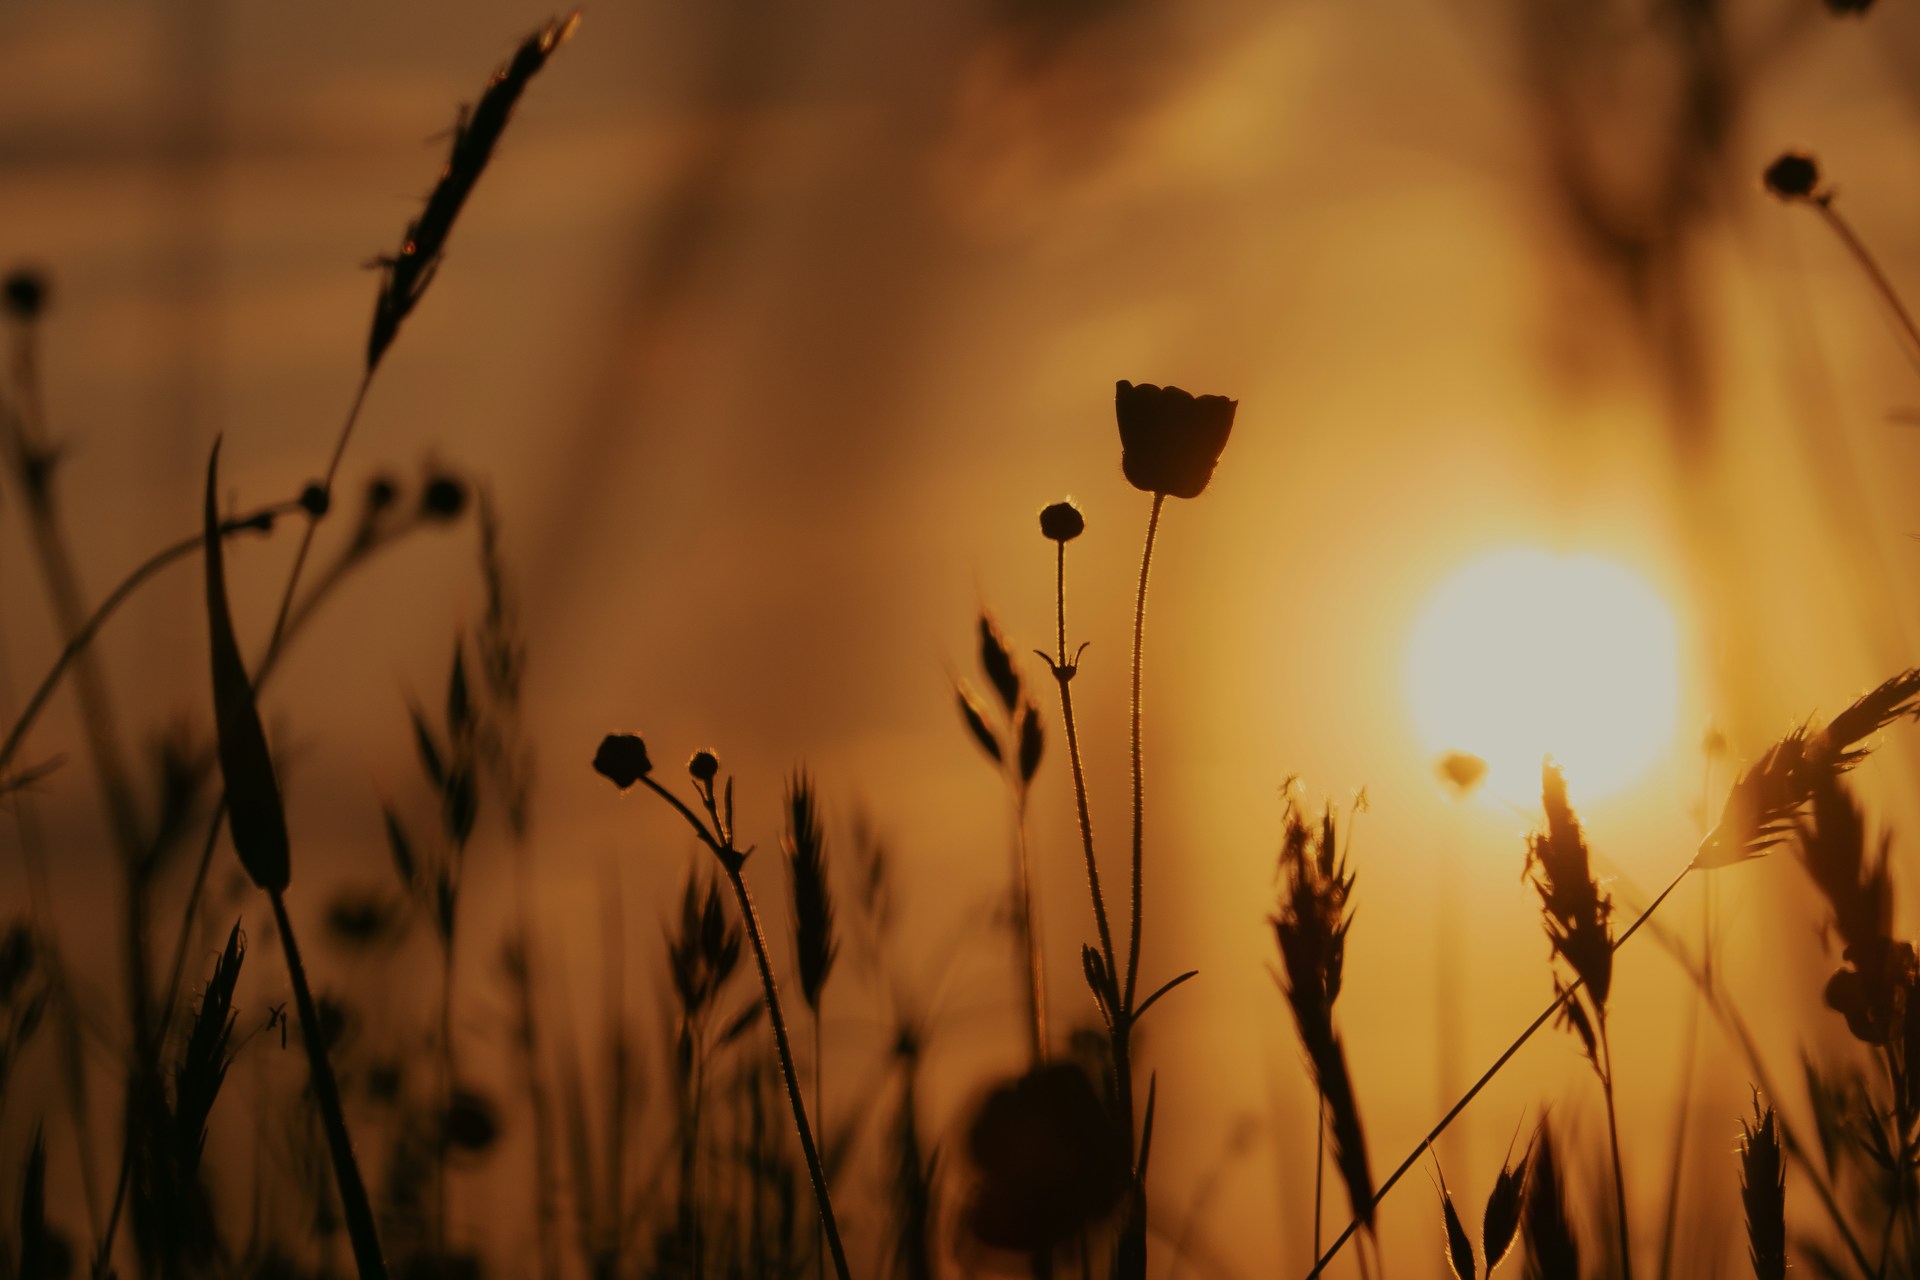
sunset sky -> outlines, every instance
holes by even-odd
[[[1196,1203],[1190,1261],[1222,1278],[1307,1270],[1314,1093],[1269,969],[1282,780],[1345,805],[1366,789],[1353,847],[1359,907],[1340,1012],[1377,1169],[1390,1168],[1551,994],[1537,901],[1520,874],[1536,796],[1449,795],[1409,687],[1416,619],[1448,577],[1496,551],[1605,559],[1666,607],[1678,656],[1667,721],[1646,769],[1582,811],[1623,913],[1684,866],[1734,767],[1791,724],[1916,663],[1920,434],[1900,419],[1920,385],[1861,275],[1812,212],[1767,198],[1757,175],[1785,147],[1810,150],[1896,287],[1920,292],[1920,14],[1889,2],[1858,24],[1788,0],[1725,4],[1713,145],[1689,152],[1682,58],[1642,28],[1524,34],[1518,0],[1242,3],[1225,0],[845,0],[595,5],[527,95],[375,385],[341,474],[345,510],[372,475],[448,467],[495,494],[531,647],[526,728],[539,753],[540,912],[590,1006],[609,869],[617,867],[639,1023],[654,1026],[659,930],[695,849],[657,806],[618,796],[586,766],[603,732],[642,731],[664,771],[708,745],[738,778],[742,830],[773,851],[782,779],[802,763],[818,775],[838,840],[863,813],[898,855],[905,910],[951,988],[937,1023],[929,1127],[954,1147],[964,1104],[1019,1056],[1013,982],[988,919],[1005,884],[1010,815],[953,710],[952,680],[974,676],[973,618],[991,609],[1020,653],[1053,646],[1053,560],[1035,513],[1071,494],[1089,527],[1069,551],[1069,642],[1091,641],[1075,688],[1102,851],[1118,878],[1125,849],[1128,639],[1148,497],[1122,479],[1112,388],[1122,378],[1238,398],[1235,431],[1205,495],[1168,503],[1152,574],[1147,670],[1147,975],[1202,970],[1143,1033],[1161,1090],[1152,1177],[1172,1235]],[[22,3],[0,7],[0,256],[50,273],[43,379],[82,579],[95,599],[153,547],[196,530],[206,455],[219,434],[226,493],[242,508],[291,496],[319,473],[359,377],[376,274],[440,168],[456,109],[548,10],[524,4]],[[380,800],[420,809],[405,703],[439,699],[455,632],[485,608],[471,524],[414,537],[347,584],[263,696],[295,827],[294,907],[317,913],[328,887],[385,875]],[[1786,856],[1686,886],[1669,923],[1696,931],[1710,895],[1733,992],[1819,1014],[1818,925]],[[209,709],[198,574],[182,567],[118,616],[103,644],[129,740]],[[1093,1021],[1075,957],[1092,929],[1052,685],[1034,657],[1023,672],[1050,718],[1032,822],[1052,997],[1062,1021]],[[1570,1036],[1539,1039],[1440,1148],[1455,1190],[1483,1199],[1511,1135],[1547,1104],[1592,1127],[1599,1105]],[[1616,999],[1622,1095],[1667,1127],[1690,987],[1652,938],[1621,952]],[[114,891],[70,701],[58,701],[26,755],[72,757],[38,801],[60,841],[54,894],[71,937]],[[1689,1194],[1740,1258],[1729,1144],[1748,1092],[1737,1062],[1709,1034]],[[0,491],[6,707],[57,652],[12,494]],[[228,551],[242,648],[263,645],[298,527]],[[507,894],[499,838],[474,856],[473,990],[483,991]],[[1384,1250],[1437,1260],[1435,1199],[1416,1174],[1383,1208]],[[885,1033],[851,996],[829,1018],[848,1091]],[[1893,787],[1915,763],[1906,729],[1861,774],[1874,813],[1911,824]],[[1628,1172],[1646,1232],[1658,1224],[1667,1170],[1659,1146]],[[1764,1027],[1792,1080],[1795,1020]],[[763,899],[783,901],[771,856],[748,866]],[[0,853],[0,904],[22,892],[17,860]],[[1731,753],[1702,779],[1710,724]],[[111,943],[85,960],[114,991]],[[474,1043],[496,1015],[475,995]]]

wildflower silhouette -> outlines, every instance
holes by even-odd
[[[1813,157],[1798,152],[1785,152],[1764,169],[1762,180],[1767,191],[1781,200],[1810,199],[1819,187],[1819,169]]]
[[[1085,524],[1083,515],[1071,500],[1063,500],[1049,505],[1041,511],[1039,519],[1043,536],[1057,542],[1064,543],[1078,537],[1084,530]]]
[[[1123,380],[1116,384],[1115,406],[1123,448],[1122,470],[1132,486],[1153,494],[1193,499],[1205,490],[1231,431],[1238,401],[1215,395],[1196,396],[1175,386],[1136,385]]]

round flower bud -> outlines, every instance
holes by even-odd
[[[1769,193],[1783,200],[1807,199],[1812,197],[1819,183],[1820,176],[1817,164],[1813,157],[1798,152],[1788,152],[1782,154],[1767,167],[1763,174],[1763,184]]]
[[[1048,539],[1063,543],[1079,536],[1085,529],[1084,518],[1078,508],[1069,500],[1050,504],[1041,511],[1039,519],[1042,533]]]
[[[717,776],[719,764],[716,754],[710,750],[703,749],[694,753],[688,764],[689,773],[697,782],[710,785]]]
[[[433,519],[450,520],[458,517],[464,508],[466,501],[466,489],[462,482],[449,476],[441,475],[430,479],[422,495],[422,512]]]
[[[4,283],[5,304],[8,312],[21,321],[33,321],[44,311],[48,292],[45,276],[33,268],[19,268],[7,274]]]
[[[366,492],[366,505],[370,512],[378,513],[390,507],[397,497],[397,486],[389,477],[377,476],[369,482]]]
[[[310,482],[303,489],[299,498],[300,506],[314,519],[318,519],[326,515],[330,506],[330,492],[320,482]]]
[[[635,734],[610,734],[603,739],[593,761],[593,768],[624,791],[651,772],[651,763],[643,740]]]

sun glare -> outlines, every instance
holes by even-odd
[[[1676,627],[1668,607],[1645,582],[1618,564],[1590,555],[1562,556],[1516,548],[1486,556],[1463,569],[1434,592],[1413,626],[1406,666],[1413,723],[1429,753],[1467,751],[1487,761],[1486,787],[1495,797],[1519,804],[1537,800],[1542,757],[1552,755],[1564,768],[1574,797],[1590,800],[1618,791],[1636,780],[1668,750],[1676,734],[1679,675]]]

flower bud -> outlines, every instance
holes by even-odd
[[[1069,499],[1051,504],[1044,508],[1040,514],[1040,525],[1043,535],[1047,538],[1063,544],[1078,537],[1084,530],[1084,519],[1081,512]]]
[[[383,511],[392,505],[397,496],[397,486],[389,477],[377,476],[368,483],[365,500],[368,512],[377,513]]]
[[[18,268],[7,274],[4,283],[4,297],[7,311],[18,320],[29,322],[38,318],[45,309],[48,291],[45,275],[33,268]]]
[[[636,734],[610,734],[603,739],[593,761],[593,768],[623,790],[629,788],[652,770],[644,741]]]
[[[318,482],[310,482],[303,489],[299,498],[299,503],[312,519],[318,520],[326,515],[330,506],[330,494],[327,488]]]
[[[1763,184],[1769,193],[1782,200],[1811,199],[1819,184],[1820,175],[1816,161],[1811,156],[1796,152],[1785,152],[1766,168],[1763,174]]]
[[[422,495],[422,512],[430,518],[449,521],[458,517],[464,508],[467,496],[464,484],[456,478],[439,474],[430,479]]]
[[[719,764],[716,754],[710,750],[703,749],[694,753],[688,764],[688,772],[698,782],[709,785],[716,779],[719,768]]]

